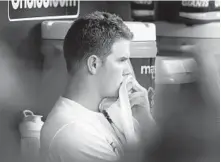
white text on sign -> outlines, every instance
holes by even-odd
[[[153,79],[155,78],[155,66],[149,66],[143,65],[145,66],[141,66],[141,74],[151,74]]]
[[[52,8],[61,7],[69,7],[76,6],[76,0],[11,0],[11,2],[13,9],[16,9],[14,10],[21,8],[19,9],[26,8],[24,9],[41,8],[45,8],[54,7]]]

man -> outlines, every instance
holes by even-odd
[[[118,97],[119,89],[125,77],[131,74],[131,68],[129,63],[130,49],[130,45],[133,35],[120,17],[113,14],[102,12],[95,12],[76,20],[70,28],[65,38],[63,48],[69,76],[69,81],[65,93],[60,98],[48,116],[41,133],[41,149],[44,157],[50,162],[87,162],[114,161],[118,160],[123,151],[117,136],[110,124],[103,114],[99,112],[98,107],[103,98],[110,97]],[[150,118],[148,98],[146,94],[146,90],[142,87],[137,85],[133,87],[136,92],[131,97],[131,105],[140,105],[139,109],[146,108],[146,112]]]

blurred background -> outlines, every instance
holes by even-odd
[[[143,76],[139,74],[139,68],[142,62],[131,59],[134,70],[143,85],[149,84],[146,87],[153,87],[154,91],[154,99],[152,109],[153,115],[160,129],[161,139],[156,146],[147,154],[146,161],[161,162],[162,160],[166,162],[215,162],[219,161],[220,155],[220,20],[219,16],[220,12],[219,1],[193,1],[188,1],[80,1],[79,17],[97,10],[115,13],[127,21],[140,22],[144,23],[146,22],[155,24],[156,45],[157,49],[151,57],[151,61],[145,63],[152,66],[156,66],[156,77],[149,79],[152,75]],[[62,55],[62,51],[58,52],[50,51],[52,49],[42,49],[42,44],[48,41],[42,39],[42,24],[43,20],[19,21],[9,21],[8,16],[8,1],[0,1],[0,96],[0,161],[5,162],[22,161],[21,150],[21,135],[19,131],[19,125],[22,121],[23,117],[22,111],[28,109],[39,115],[43,116],[42,120],[44,121],[58,98],[64,89],[66,82],[66,76],[65,63]],[[139,50],[134,50],[133,56],[140,55]],[[45,15],[48,11],[46,10],[40,14]],[[27,16],[24,11],[23,16]]]

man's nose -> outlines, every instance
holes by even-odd
[[[128,61],[125,67],[123,74],[123,76],[132,75],[133,73],[132,65],[131,65],[130,61]]]

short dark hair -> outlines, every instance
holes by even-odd
[[[75,20],[65,36],[63,47],[65,60],[66,60],[67,68],[68,72],[75,72],[80,66],[80,64],[92,55],[98,55],[103,61],[111,53],[111,49],[114,42],[121,39],[131,40],[133,38],[133,34],[119,16],[105,12],[97,11],[82,17]]]

